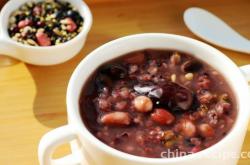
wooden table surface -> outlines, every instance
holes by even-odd
[[[61,65],[47,67],[33,66],[1,56],[0,57],[0,165],[37,165],[37,146],[42,135],[51,130],[67,123],[66,114],[65,96],[68,81],[74,69],[81,60],[90,52],[99,46],[111,40],[131,34],[147,32],[155,32],[172,33],[196,38],[185,26],[182,17],[183,11],[187,8],[193,6],[202,7],[211,11],[223,19],[244,36],[250,38],[250,0],[212,0],[208,1],[200,0],[187,1],[181,0],[115,0],[88,0],[88,3],[93,13],[94,19],[94,23],[85,46],[79,54],[71,60]],[[238,53],[218,48],[240,66],[246,64],[250,64],[250,56],[245,54]],[[242,150],[250,153],[250,127]],[[60,148],[57,152],[56,156],[60,156],[68,152],[68,145]],[[238,165],[250,165],[250,159],[241,159]]]

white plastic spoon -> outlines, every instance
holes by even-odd
[[[227,24],[219,18],[211,13],[203,9],[194,7],[187,9],[184,13],[184,21],[187,27],[195,34],[199,37],[211,43],[224,48],[249,54],[250,54],[250,41],[242,36],[233,29]]]

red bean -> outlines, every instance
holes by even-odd
[[[151,114],[151,119],[155,122],[159,124],[166,125],[172,124],[175,120],[175,118],[171,113],[164,109],[156,109],[154,113]]]
[[[47,34],[42,31],[40,31],[38,30],[36,34],[36,37],[38,42],[40,46],[50,46],[51,44],[51,40],[48,36]]]
[[[100,120],[101,122],[102,123],[106,125],[129,125],[131,123],[131,119],[128,113],[124,112],[111,112],[113,113],[109,113],[102,116]]]
[[[213,137],[215,134],[214,129],[208,124],[202,124],[197,128],[199,128],[199,132],[201,136],[206,137]]]
[[[190,137],[194,137],[196,134],[196,128],[193,122],[192,122],[189,120],[185,119],[181,121],[181,132],[183,135],[184,136],[190,138]]]

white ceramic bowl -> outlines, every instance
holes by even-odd
[[[76,37],[69,41],[56,46],[40,47],[36,47],[22,44],[15,41],[10,38],[8,34],[8,21],[11,13],[25,3],[33,0],[10,0],[2,9],[0,15],[0,54],[7,55],[25,62],[36,65],[52,65],[62,63],[74,57],[81,49],[84,45],[87,35],[92,25],[92,15],[87,5],[81,0],[64,0],[71,3],[79,12],[84,19],[83,29]],[[42,0],[34,0],[34,2]]]
[[[177,35],[150,33],[148,34],[141,34],[124,37],[110,42],[98,48],[88,55],[78,66],[75,70],[70,80],[67,92],[67,108],[69,121],[68,125],[53,130],[45,135],[42,139],[39,146],[39,158],[41,165],[57,164],[59,162],[66,162],[67,165],[76,164],[83,164],[83,155],[89,161],[91,165],[108,165],[112,164],[119,165],[192,165],[218,165],[222,164],[231,165],[236,165],[238,158],[234,156],[224,154],[232,154],[239,156],[247,128],[250,115],[250,98],[248,85],[245,77],[250,78],[250,66],[246,66],[240,69],[227,57],[222,53],[209,45],[193,39]],[[188,53],[208,63],[222,74],[230,85],[237,99],[238,109],[238,115],[234,126],[229,134],[219,142],[211,147],[198,153],[182,157],[166,159],[148,158],[140,157],[121,152],[108,146],[100,141],[87,130],[81,119],[79,105],[79,99],[82,89],[88,78],[100,65],[104,63],[120,56],[126,53],[147,48],[151,48],[177,50]],[[72,141],[73,139],[76,142],[72,154],[65,158],[52,162],[51,155],[56,147],[61,144]]]

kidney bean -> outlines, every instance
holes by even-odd
[[[207,137],[213,137],[215,134],[215,132],[213,128],[208,124],[202,124],[198,126],[200,135],[206,138]]]
[[[32,21],[28,19],[24,19],[24,20],[19,21],[18,26],[18,28],[23,28],[31,24],[32,22]]]
[[[38,30],[36,34],[36,38],[38,42],[39,45],[42,46],[50,46],[51,44],[51,40],[48,36],[47,34],[42,31],[40,31]]]
[[[124,112],[111,112],[113,113],[109,113],[102,116],[100,120],[101,122],[102,123],[106,125],[129,125],[131,123],[131,119],[128,113]]]
[[[153,107],[153,103],[151,99],[149,97],[145,96],[137,96],[134,100],[134,105],[135,109],[139,112],[147,112],[151,111]]]
[[[155,122],[162,125],[167,125],[171,124],[175,121],[175,117],[169,112],[165,109],[156,109],[154,113],[151,114],[151,119]]]
[[[195,136],[197,131],[196,132],[196,127],[193,122],[189,121],[191,120],[183,119],[181,122],[181,132],[183,135],[184,136],[190,138]]]

